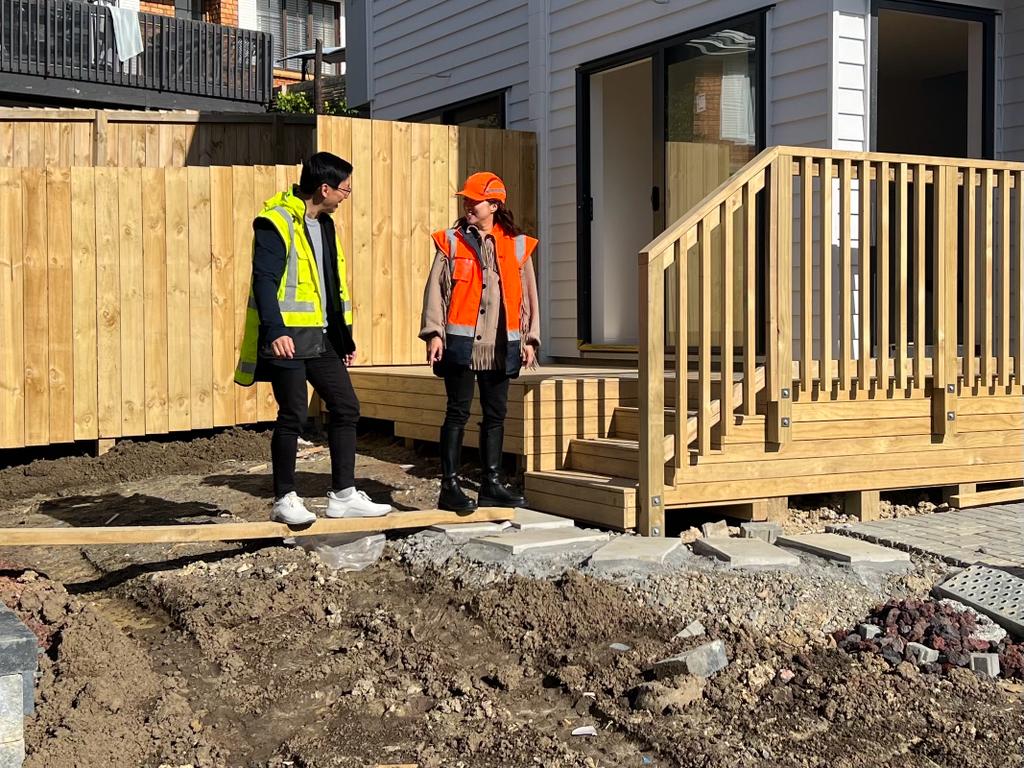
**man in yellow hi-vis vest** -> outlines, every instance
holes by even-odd
[[[252,276],[245,328],[235,380],[244,387],[259,381],[270,381],[279,409],[271,444],[274,492],[271,519],[292,525],[311,524],[316,518],[295,491],[296,445],[307,416],[307,381],[327,406],[329,418],[328,436],[333,482],[327,497],[327,517],[375,517],[389,513],[391,506],[372,502],[364,492],[355,489],[354,470],[359,405],[347,369],[354,359],[351,299],[347,279],[345,258],[331,215],[352,192],[352,164],[332,154],[320,151],[304,162],[299,183],[267,200],[253,223]]]

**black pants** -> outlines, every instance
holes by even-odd
[[[483,416],[482,429],[503,425],[506,416],[509,385],[509,378],[504,371],[474,371],[467,367],[458,367],[445,372],[444,378],[447,396],[447,405],[444,426],[464,428],[468,421],[474,392],[474,381],[478,382]]]
[[[331,458],[332,490],[338,491],[354,486],[354,475],[356,444],[356,429],[359,417],[359,404],[347,370],[328,340],[324,352],[320,357],[301,361],[304,365],[289,367],[272,365],[272,387],[279,409],[271,444],[274,493],[275,499],[295,490],[295,476],[297,441],[308,415],[307,380],[327,407],[329,416],[328,437]]]

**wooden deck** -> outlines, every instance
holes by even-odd
[[[757,369],[753,415],[745,415],[743,375],[735,373],[731,390],[734,411],[724,432],[718,422],[722,390],[720,374],[712,371],[713,423],[710,449],[702,454],[698,445],[698,371],[690,370],[686,428],[688,449],[679,469],[675,468],[672,432],[676,418],[674,374],[666,376],[665,509],[670,516],[685,515],[687,509],[728,506],[730,515],[764,520],[790,496],[810,493],[890,490],[920,487],[954,487],[1024,478],[1024,399],[1017,394],[967,393],[959,399],[958,433],[938,443],[932,435],[931,401],[923,393],[912,391],[897,399],[853,391],[842,399],[797,395],[792,405],[793,437],[783,450],[767,441],[763,369]],[[638,375],[635,369],[555,365],[527,373],[511,384],[505,450],[521,458],[525,488],[531,507],[616,529],[637,528],[641,425],[637,400]],[[444,383],[425,366],[352,369],[351,373],[364,416],[393,422],[396,436],[436,443],[445,408]],[[479,402],[475,399],[464,445],[475,449],[478,439]]]

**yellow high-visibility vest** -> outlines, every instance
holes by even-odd
[[[271,222],[281,237],[286,251],[286,266],[278,286],[277,297],[284,325],[291,328],[319,327],[324,325],[324,307],[323,292],[312,246],[307,237],[304,225],[305,202],[289,189],[267,200],[257,218]],[[257,360],[259,317],[251,282],[243,339],[234,379],[240,385],[249,386],[253,383]],[[337,258],[337,271],[340,288],[340,303],[343,309],[345,323],[351,327],[353,319],[351,299],[347,280],[345,256],[335,227]]]

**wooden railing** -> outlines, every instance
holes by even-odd
[[[0,0],[0,72],[130,87],[267,105],[272,95],[272,40],[269,34],[199,21],[177,19],[149,13],[138,13],[144,51],[122,63],[118,57],[111,16],[106,7],[72,0]]]
[[[791,436],[793,398],[826,399],[893,398],[922,393],[932,399],[932,431],[938,441],[956,433],[957,395],[1020,392],[1024,358],[1024,281],[1021,256],[1024,237],[1024,164],[777,147],[760,154],[640,252],[640,406],[641,410],[640,529],[656,536],[663,530],[664,491],[719,443],[736,421],[731,374],[740,371],[743,384],[742,415],[764,414],[766,442],[783,451]],[[676,340],[688,340],[687,315],[697,318],[696,350],[683,343],[675,351],[675,418],[671,442],[665,439],[666,323]],[[688,357],[696,353],[697,393],[687,392]],[[765,365],[765,390],[759,404],[753,390],[758,366]],[[733,306],[733,284],[740,278],[744,284],[742,313]],[[692,443],[686,404],[696,400],[696,430]],[[697,259],[697,284],[689,285],[687,265]],[[723,378],[715,399],[712,394],[712,373],[717,369]],[[713,348],[711,328],[718,322],[720,343]],[[666,275],[676,282],[666,299]],[[697,313],[686,311],[695,300]]]

